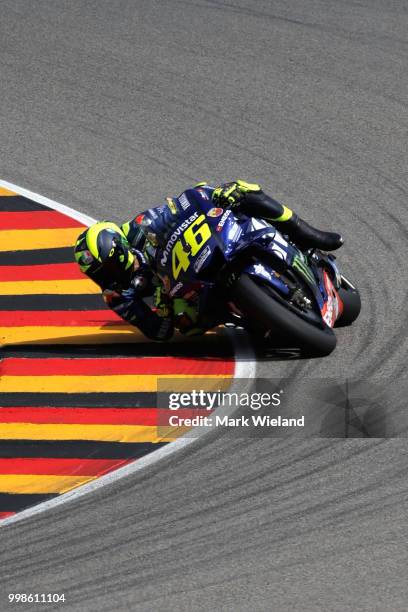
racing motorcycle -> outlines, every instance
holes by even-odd
[[[314,354],[327,355],[337,346],[333,327],[349,325],[358,317],[361,306],[359,292],[337,267],[334,255],[325,253],[317,249],[302,251],[272,225],[263,219],[251,218],[215,206],[204,190],[190,189],[179,196],[176,223],[162,244],[155,252],[155,267],[171,298],[182,297],[192,301],[199,293],[200,303],[217,313],[217,324],[233,323],[263,337],[273,336],[276,332],[289,338],[299,346]]]

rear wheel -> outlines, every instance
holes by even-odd
[[[327,355],[333,351],[336,345],[336,338],[332,329],[322,322],[321,327],[308,322],[303,318],[279,302],[267,293],[266,289],[259,285],[246,274],[243,274],[233,287],[233,301],[251,325],[264,333],[269,331],[276,332],[281,336],[283,335],[296,342],[302,349],[306,349],[310,354]]]

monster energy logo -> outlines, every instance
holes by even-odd
[[[302,258],[297,255],[295,255],[293,260],[292,267],[296,269],[307,281],[315,285],[316,283],[315,279],[309,267],[304,263],[303,258]]]

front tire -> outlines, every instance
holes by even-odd
[[[249,275],[243,273],[233,288],[233,302],[251,324],[263,333],[276,330],[279,335],[287,336],[298,343],[301,348],[312,354],[322,356],[330,354],[336,346],[336,337],[331,328],[325,325],[320,328],[306,321],[287,308],[265,292]]]
[[[339,297],[343,303],[343,312],[336,322],[335,327],[343,327],[351,325],[356,320],[360,313],[361,309],[361,302],[360,295],[357,289],[352,286],[347,281],[343,280],[342,285],[338,290]]]

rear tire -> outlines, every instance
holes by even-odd
[[[309,323],[280,303],[267,293],[246,274],[242,275],[232,289],[233,295],[233,302],[252,325],[264,333],[275,330],[280,335],[287,336],[310,354],[322,356],[330,354],[336,346],[336,338],[332,329],[323,323],[321,328]]]

